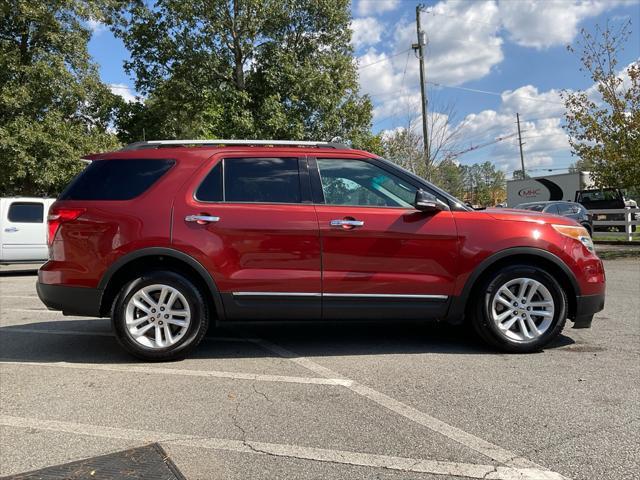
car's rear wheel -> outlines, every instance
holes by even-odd
[[[141,359],[161,361],[184,357],[198,345],[206,332],[208,325],[208,310],[203,295],[190,280],[176,273],[163,271],[153,271],[131,281],[124,285],[114,304],[112,315],[113,328],[120,344],[131,354]]]
[[[560,334],[566,321],[567,311],[567,301],[566,294],[560,284],[546,271],[537,267],[525,265],[515,265],[502,268],[485,279],[482,289],[476,300],[473,322],[476,330],[486,342],[504,351],[524,353],[540,350]]]

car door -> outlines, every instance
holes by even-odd
[[[419,318],[438,317],[445,314],[449,299],[453,292],[458,252],[456,228],[452,213],[448,209],[434,213],[418,212],[412,205],[419,186],[410,178],[373,159],[351,158],[319,158],[310,160],[310,170],[322,243],[323,318],[331,319],[378,318]]]
[[[6,199],[5,203],[4,222],[2,237],[2,253],[1,258],[6,262],[28,262],[45,261],[48,256],[45,219],[46,215],[44,200],[34,199]]]
[[[211,273],[221,294],[227,319],[319,319],[321,301],[320,242],[316,214],[311,200],[306,159],[284,154],[271,157],[253,157],[245,155],[230,155],[212,158],[210,165],[195,176],[175,203],[172,242],[179,248],[199,260]]]

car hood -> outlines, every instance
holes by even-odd
[[[574,225],[577,223],[572,219],[556,215],[528,210],[500,208],[492,208],[484,210],[485,213],[497,220],[517,221],[532,222],[540,224],[553,224]]]

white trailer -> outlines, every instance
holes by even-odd
[[[42,263],[48,259],[47,231],[47,217],[49,208],[56,199],[46,198],[20,197],[13,197],[9,198],[0,198],[0,264],[21,263]]]
[[[589,172],[578,172],[523,179],[525,180],[511,180],[507,181],[507,206],[513,208],[520,204],[541,201],[576,201],[576,192],[591,188],[593,185]]]

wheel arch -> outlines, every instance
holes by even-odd
[[[190,255],[175,249],[164,247],[150,247],[133,252],[121,257],[108,268],[97,287],[103,292],[100,304],[100,316],[109,316],[114,301],[123,285],[141,272],[153,270],[168,270],[183,274],[192,280],[201,290],[206,299],[215,309],[215,321],[224,320],[224,311],[220,294],[214,280],[204,266]]]
[[[566,264],[554,254],[545,250],[532,247],[516,247],[502,250],[488,257],[479,264],[466,281],[461,294],[453,300],[448,313],[450,323],[461,323],[467,314],[471,304],[470,299],[474,298],[483,283],[483,279],[491,275],[502,267],[518,263],[531,265],[543,268],[551,274],[565,290],[568,301],[568,318],[574,318],[577,304],[576,297],[580,295],[580,288],[574,275]]]

